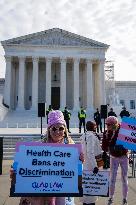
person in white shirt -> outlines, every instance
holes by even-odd
[[[85,162],[84,160],[83,167],[83,171],[85,170],[89,170],[95,172],[93,173],[97,174],[99,170],[97,166],[96,156],[101,155],[102,153],[102,151],[99,140],[96,134],[96,123],[92,121],[88,121],[86,124],[86,130],[88,131],[81,136],[81,140],[84,156]],[[85,195],[80,199],[83,204],[84,205],[95,205],[95,203],[97,200],[97,196],[85,196]]]

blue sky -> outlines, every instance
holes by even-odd
[[[115,80],[136,80],[136,13],[135,15],[136,7],[136,1],[134,0],[74,0],[25,0],[0,0],[0,6],[1,10],[0,15],[0,41],[5,40],[12,38],[56,27],[99,41],[111,45],[106,55],[106,60],[113,60],[115,65]],[[0,44],[0,77],[3,77],[5,75],[5,71],[4,50]]]

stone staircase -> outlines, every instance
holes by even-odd
[[[7,110],[7,108],[5,108],[7,112],[5,116],[1,118],[3,119],[1,120],[0,121],[0,128],[36,128],[40,127],[41,119],[37,116],[37,112],[35,112],[31,110],[22,110],[24,111],[18,110]],[[78,115],[78,111],[70,111],[72,115],[71,116],[70,123],[70,127],[73,128],[77,128],[79,125]],[[86,121],[89,120],[93,119],[93,113],[87,111],[87,116]],[[43,127],[47,128],[47,117],[43,117],[42,120],[43,122]]]
[[[3,120],[6,116],[8,112],[8,108],[7,108],[2,104],[3,98],[3,97],[0,93],[0,121],[4,121]]]
[[[22,141],[20,142],[28,141],[26,142],[31,141],[40,141],[40,137],[41,139],[40,135],[35,135],[31,136],[33,135],[22,136],[18,137],[19,136],[15,136],[11,135],[13,136],[5,136],[3,139],[3,159],[6,160],[13,160],[15,152],[15,147],[17,142]],[[81,134],[71,134],[71,136],[75,143],[80,143],[80,138]]]

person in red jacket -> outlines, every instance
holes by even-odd
[[[128,180],[127,176],[128,170],[128,161],[129,163],[128,156],[128,150],[126,149],[121,145],[116,145],[116,140],[117,140],[120,127],[118,120],[115,116],[109,116],[106,120],[107,130],[103,133],[102,148],[104,152],[109,152],[110,156],[110,180],[109,195],[109,199],[107,205],[112,205],[114,196],[115,187],[117,172],[119,166],[120,164],[121,170],[122,189],[123,196],[122,205],[128,205],[127,201],[128,189]]]

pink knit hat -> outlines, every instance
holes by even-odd
[[[66,126],[66,121],[65,123],[64,117],[62,112],[58,110],[52,110],[54,111],[50,111],[48,115],[48,126],[47,124],[48,128],[53,125],[58,123],[62,124]]]
[[[106,124],[108,124],[113,125],[118,124],[118,119],[114,116],[109,116],[106,120]]]

